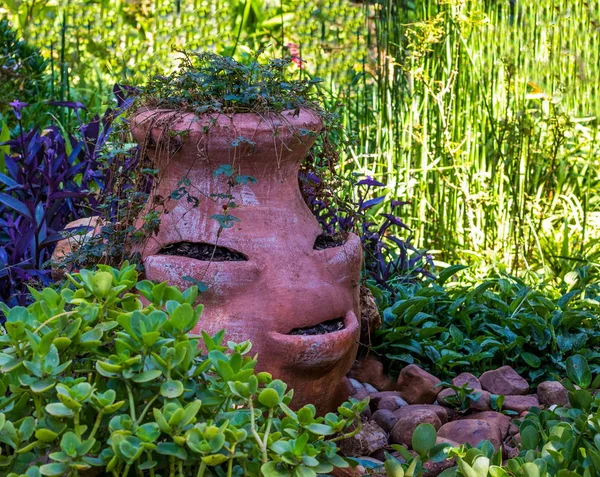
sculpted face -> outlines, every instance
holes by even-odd
[[[346,374],[355,358],[359,333],[359,276],[362,256],[360,239],[351,233],[344,242],[328,248],[315,247],[316,238],[323,232],[302,198],[298,184],[298,167],[315,139],[309,131],[318,132],[321,126],[319,118],[308,110],[264,117],[253,114],[205,117],[154,110],[140,113],[132,119],[132,131],[137,142],[155,144],[148,151],[158,165],[159,179],[149,201],[149,209],[155,197],[165,198],[181,187],[184,176],[188,195],[200,199],[174,198],[157,209],[162,215],[158,234],[149,238],[141,250],[146,278],[187,288],[191,283],[184,276],[204,282],[209,288],[199,299],[206,306],[198,328],[211,334],[226,329],[226,340],[253,342],[252,353],[258,353],[258,367],[285,381],[295,389],[294,406],[313,402],[322,413],[334,409],[346,396]],[[231,200],[236,207],[223,208]],[[173,137],[180,143],[173,146]]]

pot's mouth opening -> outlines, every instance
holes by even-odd
[[[318,324],[306,327],[292,329],[287,335],[302,336],[307,336],[322,335],[332,333],[343,330],[345,327],[344,321],[346,320],[344,316],[332,319],[322,322]]]
[[[313,250],[321,250],[343,246],[346,242],[348,238],[348,233],[344,233],[340,232],[333,234],[324,232],[319,235],[316,238],[313,246]]]
[[[193,242],[177,242],[163,247],[156,255],[163,255],[178,256],[203,261],[248,261],[248,257],[244,254],[238,251],[225,247],[214,244],[201,242],[197,243]]]

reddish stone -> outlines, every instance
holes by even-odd
[[[410,405],[403,407],[393,413],[398,418],[408,413],[409,413],[421,410],[431,411],[435,412],[442,424],[447,423],[450,417],[447,409],[441,406],[433,405],[426,405]]]
[[[477,419],[487,421],[495,424],[500,430],[503,438],[508,434],[509,428],[511,424],[511,418],[508,416],[499,412],[491,411],[484,411],[465,416],[461,419]]]
[[[83,228],[72,236],[59,240],[56,245],[51,257],[52,262],[61,263],[70,253],[74,252],[93,237],[101,233],[103,224],[99,216],[94,216],[87,218],[82,218],[68,223],[62,231],[69,234],[68,229]],[[55,268],[52,272],[53,279],[60,280],[66,272],[71,272],[72,269]]]
[[[528,410],[532,407],[540,407],[539,401],[536,396],[529,395],[525,396],[519,395],[510,395],[504,397],[503,409],[514,411],[520,414]]]
[[[411,446],[413,432],[418,425],[424,423],[431,423],[436,429],[440,428],[442,424],[436,412],[431,409],[414,409],[409,412],[404,412],[399,415],[397,413],[398,420],[392,429],[391,436],[392,442],[396,444],[401,444]],[[403,410],[408,408],[411,406],[407,406]]]
[[[455,457],[451,459],[447,459],[440,462],[435,462],[431,460],[427,461],[423,464],[423,472],[422,477],[436,477],[440,475],[443,471],[456,465]]]
[[[355,435],[346,439],[341,440],[339,443],[340,450],[343,455],[350,457],[357,457],[369,455],[382,448],[388,445],[388,435],[375,421],[369,421],[362,424],[360,431]]]
[[[548,407],[555,405],[566,407],[570,405],[568,397],[568,391],[560,382],[554,381],[546,381],[539,384],[537,390],[537,396],[540,403],[541,404]]]
[[[442,388],[436,387],[441,381],[436,377],[427,372],[416,365],[412,364],[402,369],[399,376],[396,384],[396,388],[400,393],[404,400],[410,404],[431,404],[435,401],[438,394]]]
[[[377,423],[385,432],[390,433],[393,427],[396,423],[398,419],[394,414],[394,413],[388,410],[383,409],[378,411],[374,412],[371,419]]]
[[[395,411],[401,407],[405,406],[408,404],[400,397],[400,393],[393,391],[384,391],[382,392],[378,392],[370,395],[370,400],[371,406],[375,409],[387,409],[391,411]]]
[[[486,440],[490,441],[496,450],[502,445],[502,434],[498,426],[490,422],[476,419],[466,419],[450,422],[443,425],[437,432],[438,436],[450,439],[460,444],[469,443],[475,447],[480,441]]]
[[[293,407],[313,402],[321,413],[333,410],[347,397],[346,375],[355,359],[360,333],[359,287],[362,258],[360,238],[351,232],[343,245],[320,250],[313,247],[322,229],[303,199],[298,186],[298,170],[316,137],[304,131],[318,132],[323,128],[319,115],[307,109],[268,114],[193,114],[167,110],[140,108],[130,120],[133,138],[144,147],[159,172],[147,204],[136,225],[142,227],[142,217],[151,211],[158,213],[159,230],[136,249],[141,255],[147,279],[186,288],[190,285],[184,276],[207,283],[209,289],[198,299],[205,305],[202,317],[193,333],[204,331],[211,335],[226,329],[226,341],[250,340],[258,357],[258,371],[268,371],[295,390]],[[207,244],[235,251],[248,259],[239,261],[203,261],[164,253],[165,247],[182,242]],[[309,328],[334,319],[342,319],[343,329],[331,333],[312,335],[290,333],[294,330]],[[164,200],[181,187],[182,178],[189,181],[189,194],[178,199]],[[217,218],[229,213],[235,218],[224,228]],[[223,194],[231,195],[236,208],[227,211],[228,198],[220,199]],[[253,177],[257,182],[235,183],[234,177]],[[225,164],[235,175],[219,173]],[[200,198],[196,207],[188,201],[190,197]],[[248,142],[239,142],[238,137],[248,138]]]
[[[449,388],[445,388],[447,389],[442,389],[437,396],[437,402],[440,404],[444,405],[448,405],[449,404],[447,400],[447,398],[451,397],[456,395],[456,393],[453,389]]]
[[[453,447],[457,447],[461,445],[451,439],[438,436],[436,438],[436,445],[444,443],[449,444]]]
[[[470,400],[470,409],[476,411],[487,411],[491,410],[491,393],[485,391],[481,391],[477,390],[472,394],[477,394],[480,396],[475,400]]]
[[[349,376],[362,383],[368,383],[374,386],[379,391],[393,390],[395,384],[393,379],[385,374],[383,364],[373,356],[370,355],[360,360],[357,360],[352,367]]]
[[[488,371],[482,374],[479,379],[483,389],[493,394],[504,395],[523,395],[529,393],[529,385],[527,381],[516,373],[510,366],[504,366],[494,370]]]
[[[465,384],[470,388],[474,390],[478,390],[482,389],[481,384],[479,379],[472,374],[466,372],[460,374],[451,381],[454,386],[461,387]]]

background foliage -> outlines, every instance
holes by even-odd
[[[564,274],[574,266],[574,259],[597,258],[596,238],[600,237],[599,203],[593,192],[598,187],[598,126],[600,70],[597,53],[599,46],[600,6],[596,2],[547,0],[537,2],[443,1],[396,2],[388,0],[354,3],[346,0],[258,1],[161,0],[73,2],[8,0],[0,10],[27,41],[36,46],[48,57],[52,100],[81,100],[94,112],[110,103],[109,91],[115,81],[137,83],[176,64],[173,47],[210,50],[244,59],[250,52],[264,47],[271,56],[285,53],[303,57],[302,74],[326,78],[320,90],[333,103],[338,103],[348,130],[353,132],[340,172],[369,174],[387,185],[389,197],[411,200],[403,210],[405,223],[414,231],[414,245],[437,250],[439,260],[476,259],[501,269],[531,269],[551,276]]]

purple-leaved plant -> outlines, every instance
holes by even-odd
[[[60,233],[68,222],[83,217],[94,216],[99,207],[98,194],[109,187],[113,178],[108,172],[112,154],[103,151],[113,128],[114,122],[134,101],[125,97],[128,92],[117,86],[114,91],[117,99],[117,108],[107,110],[101,118],[97,116],[87,123],[79,123],[78,133],[64,135],[58,126],[51,126],[41,131],[35,128],[25,133],[21,123],[23,109],[29,105],[17,100],[10,103],[19,126],[17,136],[4,144],[10,147],[10,153],[5,156],[6,173],[0,173],[0,300],[10,305],[26,304],[29,298],[27,285],[33,283],[48,285],[52,282],[49,269],[46,264],[57,241],[64,236]],[[72,102],[51,103],[52,106],[72,108],[77,117],[84,104]],[[132,156],[135,161],[136,152],[132,151]]]
[[[352,231],[360,235],[365,257],[364,264],[367,278],[375,280],[377,284],[386,287],[390,279],[414,281],[424,277],[434,277],[429,270],[433,267],[432,259],[426,252],[416,249],[411,243],[410,229],[396,214],[401,207],[409,203],[405,201],[390,200],[390,212],[377,214],[384,219],[376,221],[371,209],[384,203],[387,194],[376,194],[372,198],[372,192],[384,187],[384,184],[370,177],[352,183],[356,191],[357,200],[347,202],[326,199],[334,198],[333,191],[324,191],[321,179],[313,173],[301,174],[301,182],[305,198],[325,233],[332,234]],[[396,232],[399,227],[409,232],[408,238],[401,238]]]

